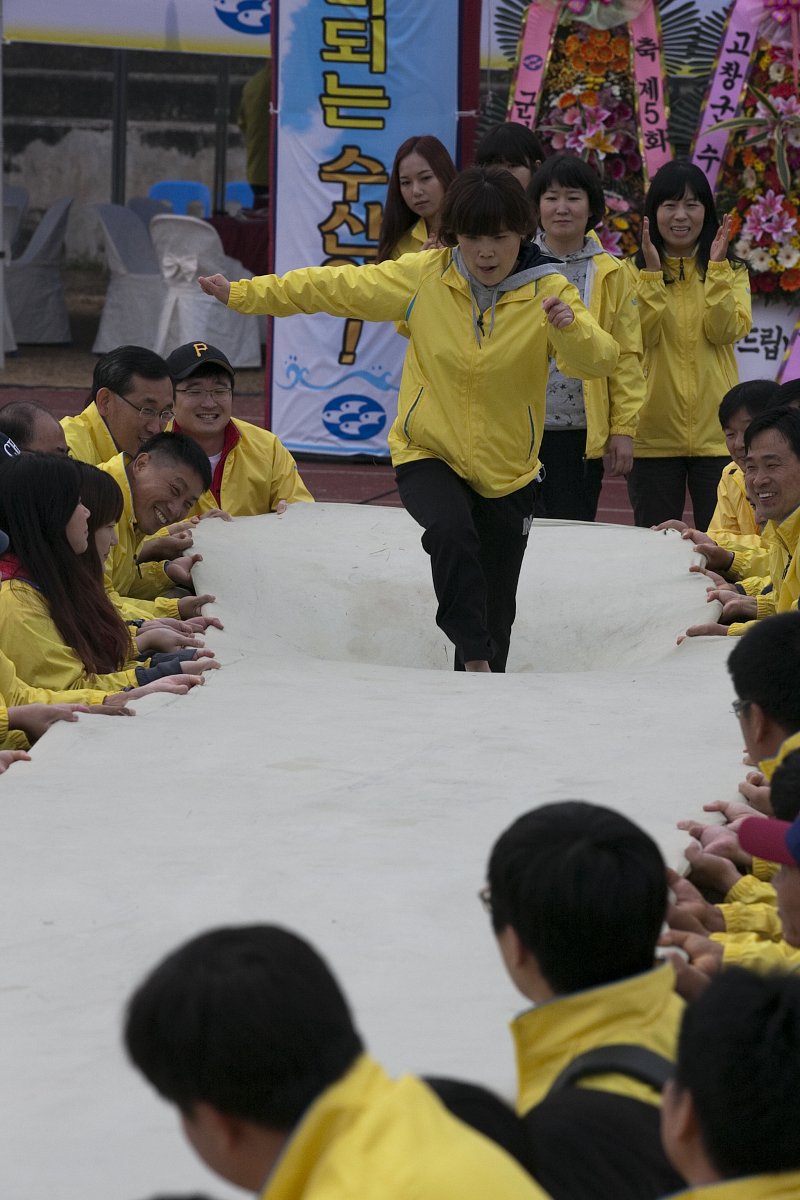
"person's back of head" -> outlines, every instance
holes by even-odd
[[[90,403],[96,399],[98,391],[103,388],[122,396],[127,395],[131,388],[133,377],[138,376],[147,380],[158,380],[169,378],[169,370],[165,361],[161,356],[146,348],[134,345],[124,345],[115,348],[101,356],[95,364],[90,399]]]
[[[655,949],[668,904],[665,865],[660,851],[653,839],[621,813],[587,802],[567,801],[543,806],[521,816],[501,835],[491,851],[488,868],[489,905],[496,935],[511,926],[527,952],[535,957],[540,973],[554,994],[565,994],[613,982],[652,969]]]
[[[333,975],[318,953],[299,936],[276,926],[260,925],[217,929],[194,938],[169,955],[145,978],[128,1003],[124,1037],[131,1060],[162,1096],[188,1115],[199,1102],[210,1105],[220,1112],[274,1130],[289,1131],[312,1102],[347,1071],[364,1048],[347,1003]]]
[[[800,729],[800,690],[796,684],[800,675],[800,613],[790,612],[775,615],[766,620],[755,623],[737,642],[728,659],[728,668],[738,700],[743,707],[742,718],[747,720],[747,708],[756,704],[763,714],[778,726],[780,740]]]
[[[780,403],[787,403],[781,399],[782,388],[775,380],[758,379],[745,381],[735,385],[724,395],[719,407],[718,413],[720,424],[724,430],[729,421],[743,411],[751,420],[768,409],[776,407]]]
[[[735,967],[716,976],[699,998],[686,1008],[681,1028],[674,1079],[666,1086],[662,1109],[662,1136],[668,1157],[690,1184],[737,1177],[800,1170],[800,1141],[797,1118],[797,1098],[800,1091],[800,979],[784,975],[761,976]]]
[[[0,426],[8,438],[12,440],[19,449],[28,452],[68,454],[68,450],[63,431],[58,421],[47,408],[34,402],[26,401],[12,401],[1,409]]]

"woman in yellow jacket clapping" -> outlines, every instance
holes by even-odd
[[[628,489],[637,526],[650,526],[682,517],[687,483],[692,501],[695,527],[705,530],[714,511],[720,474],[729,460],[717,415],[721,398],[739,380],[733,345],[748,333],[752,322],[748,270],[729,254],[731,227],[727,214],[720,225],[708,181],[698,166],[679,160],[664,165],[654,177],[646,198],[641,248],[635,258],[626,262],[636,289],[642,328],[647,397],[640,419]]]

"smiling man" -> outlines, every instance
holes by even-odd
[[[287,505],[299,501],[313,501],[299,474],[293,457],[273,433],[232,416],[235,373],[224,352],[203,342],[187,343],[174,350],[167,360],[167,366],[175,383],[175,431],[187,434],[197,442],[209,459],[213,480],[189,515],[198,515],[219,508],[233,515],[254,515],[285,511]]]
[[[122,452],[132,457],[137,454],[142,445],[165,428],[173,416],[173,389],[168,368],[163,358],[144,347],[128,345],[118,347],[101,357],[95,365],[90,401],[81,413],[63,418],[61,423],[73,458],[98,466]]]
[[[177,433],[161,433],[144,444],[131,462],[122,453],[101,466],[119,484],[124,500],[123,511],[116,528],[117,544],[111,548],[106,564],[106,586],[128,619],[166,617],[185,619],[199,615],[203,605],[214,599],[210,596],[184,596],[177,600],[162,594],[175,587],[192,588],[191,570],[199,555],[184,556],[169,562],[139,562],[138,555],[144,540],[161,529],[186,517],[211,482],[211,472],[206,455],[191,438]]]

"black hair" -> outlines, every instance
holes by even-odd
[[[779,391],[775,401],[775,406],[787,406],[800,403],[800,379],[794,379],[783,382],[779,387]]]
[[[57,419],[49,409],[37,403],[29,401],[11,401],[0,409],[2,423],[0,427],[6,436],[12,440],[20,449],[28,451],[35,436],[35,428],[38,415],[43,414],[57,423]]]
[[[530,1157],[524,1125],[514,1110],[503,1100],[494,1093],[482,1086],[468,1081],[443,1077],[424,1077],[423,1081],[438,1097],[451,1114],[500,1146],[528,1171]]]
[[[685,159],[677,159],[666,163],[657,171],[652,180],[645,199],[644,216],[648,218],[650,238],[663,263],[666,255],[663,238],[658,228],[657,213],[662,204],[669,200],[681,200],[689,191],[704,207],[704,220],[697,243],[696,256],[703,277],[708,265],[711,246],[717,234],[720,224],[713,196],[707,177],[699,167]],[[641,247],[635,257],[636,265],[641,269],[645,268],[644,256]],[[729,249],[726,257],[733,265],[744,266]]]
[[[744,437],[745,454],[748,454],[754,437],[769,430],[775,430],[788,444],[796,457],[800,458],[800,411],[786,406],[764,410],[750,422],[745,432]]]
[[[176,432],[160,432],[141,445],[133,461],[145,454],[156,460],[189,467],[198,475],[202,482],[203,490],[209,490],[212,480],[212,473],[208,457],[195,440],[185,434]]]
[[[702,994],[685,1009],[678,1044],[675,1083],[679,1091],[688,1091],[692,1097],[705,1153],[723,1179],[800,1169],[800,1142],[797,1125],[797,1099],[800,1080],[800,979],[783,974],[761,975],[734,966],[715,976]]]
[[[797,682],[800,677],[800,613],[787,611],[753,624],[740,638],[728,658],[728,667],[737,697],[744,702],[754,702],[788,734],[800,731],[800,689]]]
[[[455,245],[459,236],[495,236],[505,229],[526,238],[532,232],[533,220],[530,204],[522,186],[516,178],[503,168],[493,166],[485,167],[475,166],[462,171],[454,180],[447,191],[442,211],[441,240],[451,246]]]
[[[9,535],[11,552],[21,561],[18,576],[36,586],[46,602],[50,616],[64,641],[73,650],[88,672],[105,674],[121,670],[131,652],[130,636],[105,591],[102,574],[88,570],[83,556],[75,553],[67,540],[66,527],[81,499],[81,472],[77,463],[61,454],[25,454],[8,461],[0,475],[0,527]]]
[[[525,947],[536,957],[542,976],[557,994],[565,994],[626,978],[653,968],[655,948],[667,907],[666,869],[660,850],[651,837],[621,813],[587,802],[567,801],[543,806],[521,816],[501,835],[490,853],[488,873],[492,921],[496,934],[511,925]]]
[[[377,262],[390,258],[402,236],[416,224],[418,217],[405,201],[400,186],[400,167],[405,158],[414,153],[424,159],[445,192],[456,175],[456,167],[447,149],[441,141],[432,135],[414,135],[403,142],[396,152],[387,188],[378,240]]]
[[[775,771],[771,779],[770,794],[770,803],[774,815],[778,820],[793,822],[800,814],[800,749],[788,754]]]
[[[554,185],[570,189],[581,190],[587,194],[589,205],[589,211],[585,233],[599,224],[605,215],[605,196],[601,181],[595,170],[587,163],[573,154],[556,154],[547,158],[532,178],[527,190],[537,221],[540,221],[539,212],[539,202],[543,194]]]
[[[481,166],[497,165],[526,166],[533,172],[537,170],[537,164],[542,162],[546,155],[544,147],[537,134],[527,127],[516,122],[493,123],[480,138],[475,151],[475,164]]]
[[[725,429],[729,421],[743,409],[752,418],[771,407],[776,397],[780,396],[781,388],[775,381],[758,379],[746,381],[734,385],[723,397],[719,407],[719,419],[721,427]]]
[[[146,348],[133,345],[118,346],[99,358],[94,368],[90,402],[95,401],[100,389],[106,388],[118,395],[125,396],[132,390],[134,375],[153,381],[171,377],[166,361],[161,356]]]
[[[347,1071],[364,1048],[344,996],[326,963],[308,943],[292,932],[268,924],[217,929],[197,936],[167,956],[136,989],[127,1008],[124,1036],[129,1057],[159,1093],[188,1115],[198,1102],[206,1102],[224,1113],[273,1129],[289,1130],[311,1103]]]

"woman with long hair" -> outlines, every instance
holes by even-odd
[[[730,253],[731,221],[727,214],[719,221],[708,180],[700,168],[684,159],[665,164],[654,176],[646,197],[640,251],[625,264],[633,277],[642,329],[647,397],[641,412],[628,488],[637,526],[650,526],[682,517],[687,483],[692,501],[695,527],[706,530],[714,510],[720,474],[729,460],[717,413],[722,397],[739,381],[733,345],[749,332],[752,320],[748,269]]]
[[[388,185],[378,243],[378,262],[399,258],[402,254],[438,246],[442,207],[447,189],[457,172],[449,152],[440,140],[430,134],[409,137],[397,150]]]
[[[143,694],[140,684],[149,683],[147,690],[182,691],[188,680],[169,676],[150,682],[146,670],[136,660],[138,648],[105,592],[101,574],[94,574],[81,559],[89,544],[89,510],[81,501],[81,471],[76,463],[61,456],[30,454],[9,461],[0,472],[0,526],[9,535],[9,549],[0,559],[0,648],[12,660],[20,677],[37,686],[66,690],[90,688],[112,694],[130,688],[129,699]]]

